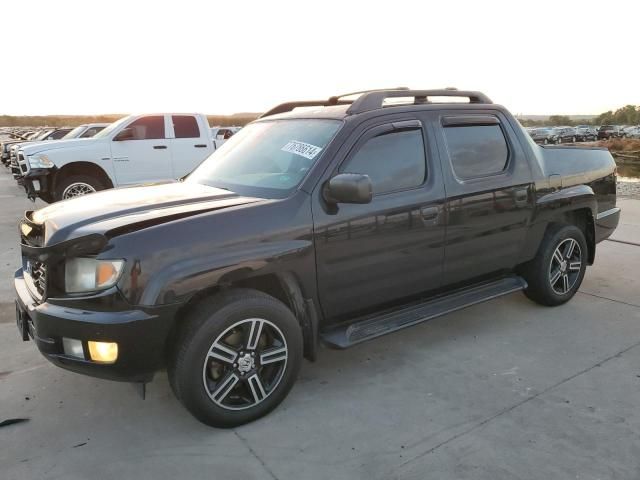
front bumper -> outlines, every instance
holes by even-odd
[[[14,280],[18,326],[23,339],[32,338],[43,356],[56,365],[62,368],[87,375],[117,381],[142,382],[150,381],[156,371],[164,366],[168,335],[173,325],[178,306],[174,305],[150,308],[113,311],[97,311],[68,307],[69,301],[64,306],[53,303],[55,300],[38,304],[31,295],[25,282],[22,269],[18,269],[15,275]],[[88,340],[118,342],[118,358],[114,364],[103,364],[90,361],[87,345]],[[64,354],[62,337],[82,340],[85,358],[79,358]],[[116,288],[112,295],[119,295]],[[86,305],[86,299],[78,302]],[[102,300],[101,305],[110,304]]]
[[[51,192],[53,188],[53,173],[54,169],[32,169],[26,174],[13,175],[19,185],[23,186],[29,199],[35,199],[35,198]]]

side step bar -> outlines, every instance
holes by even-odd
[[[422,303],[414,304],[380,314],[376,316],[359,318],[348,324],[343,324],[328,329],[320,333],[321,339],[331,347],[343,349],[374,338],[439,317],[446,314],[492,299],[525,289],[527,285],[526,281],[518,276],[510,276],[504,278],[463,288],[434,298]]]

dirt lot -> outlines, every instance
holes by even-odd
[[[0,476],[3,480],[147,478],[160,479],[425,479],[640,479],[640,200],[622,199],[623,221],[614,238],[599,245],[596,264],[589,269],[581,291],[569,304],[553,309],[536,306],[519,293],[486,303],[344,351],[321,350],[317,363],[305,363],[297,385],[282,406],[261,421],[233,430],[215,430],[199,424],[175,401],[163,373],[149,386],[147,400],[141,400],[132,386],[88,378],[53,367],[38,354],[32,342],[20,342],[14,322],[10,276],[18,260],[16,220],[30,204],[1,170],[0,195],[4,206],[0,218],[0,420],[27,417],[30,421],[0,428]]]

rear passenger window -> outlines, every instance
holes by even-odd
[[[200,133],[196,118],[194,116],[186,115],[173,115],[172,118],[174,128],[175,138],[200,138]]]
[[[471,126],[452,126],[443,128],[451,161],[455,174],[461,179],[470,179],[495,174],[503,171],[506,167],[508,159],[508,147],[503,132],[499,125],[475,125]]]
[[[134,140],[157,139],[165,139],[165,133],[164,116],[146,116],[148,117],[143,117],[136,120],[127,127],[134,129]]]
[[[425,151],[422,132],[419,128],[411,130],[396,131],[380,135],[367,140],[360,148],[355,155],[345,162],[340,168],[341,172],[366,174],[371,178],[374,195],[412,188],[424,183],[426,171],[426,164]]]

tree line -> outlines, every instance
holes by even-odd
[[[587,125],[592,125],[597,126],[610,124],[615,125],[640,125],[640,106],[627,105],[614,111],[607,111],[591,119],[573,119],[569,116],[565,115],[553,115],[545,120],[523,119],[518,119],[521,124],[526,127],[545,126],[564,126]]]

